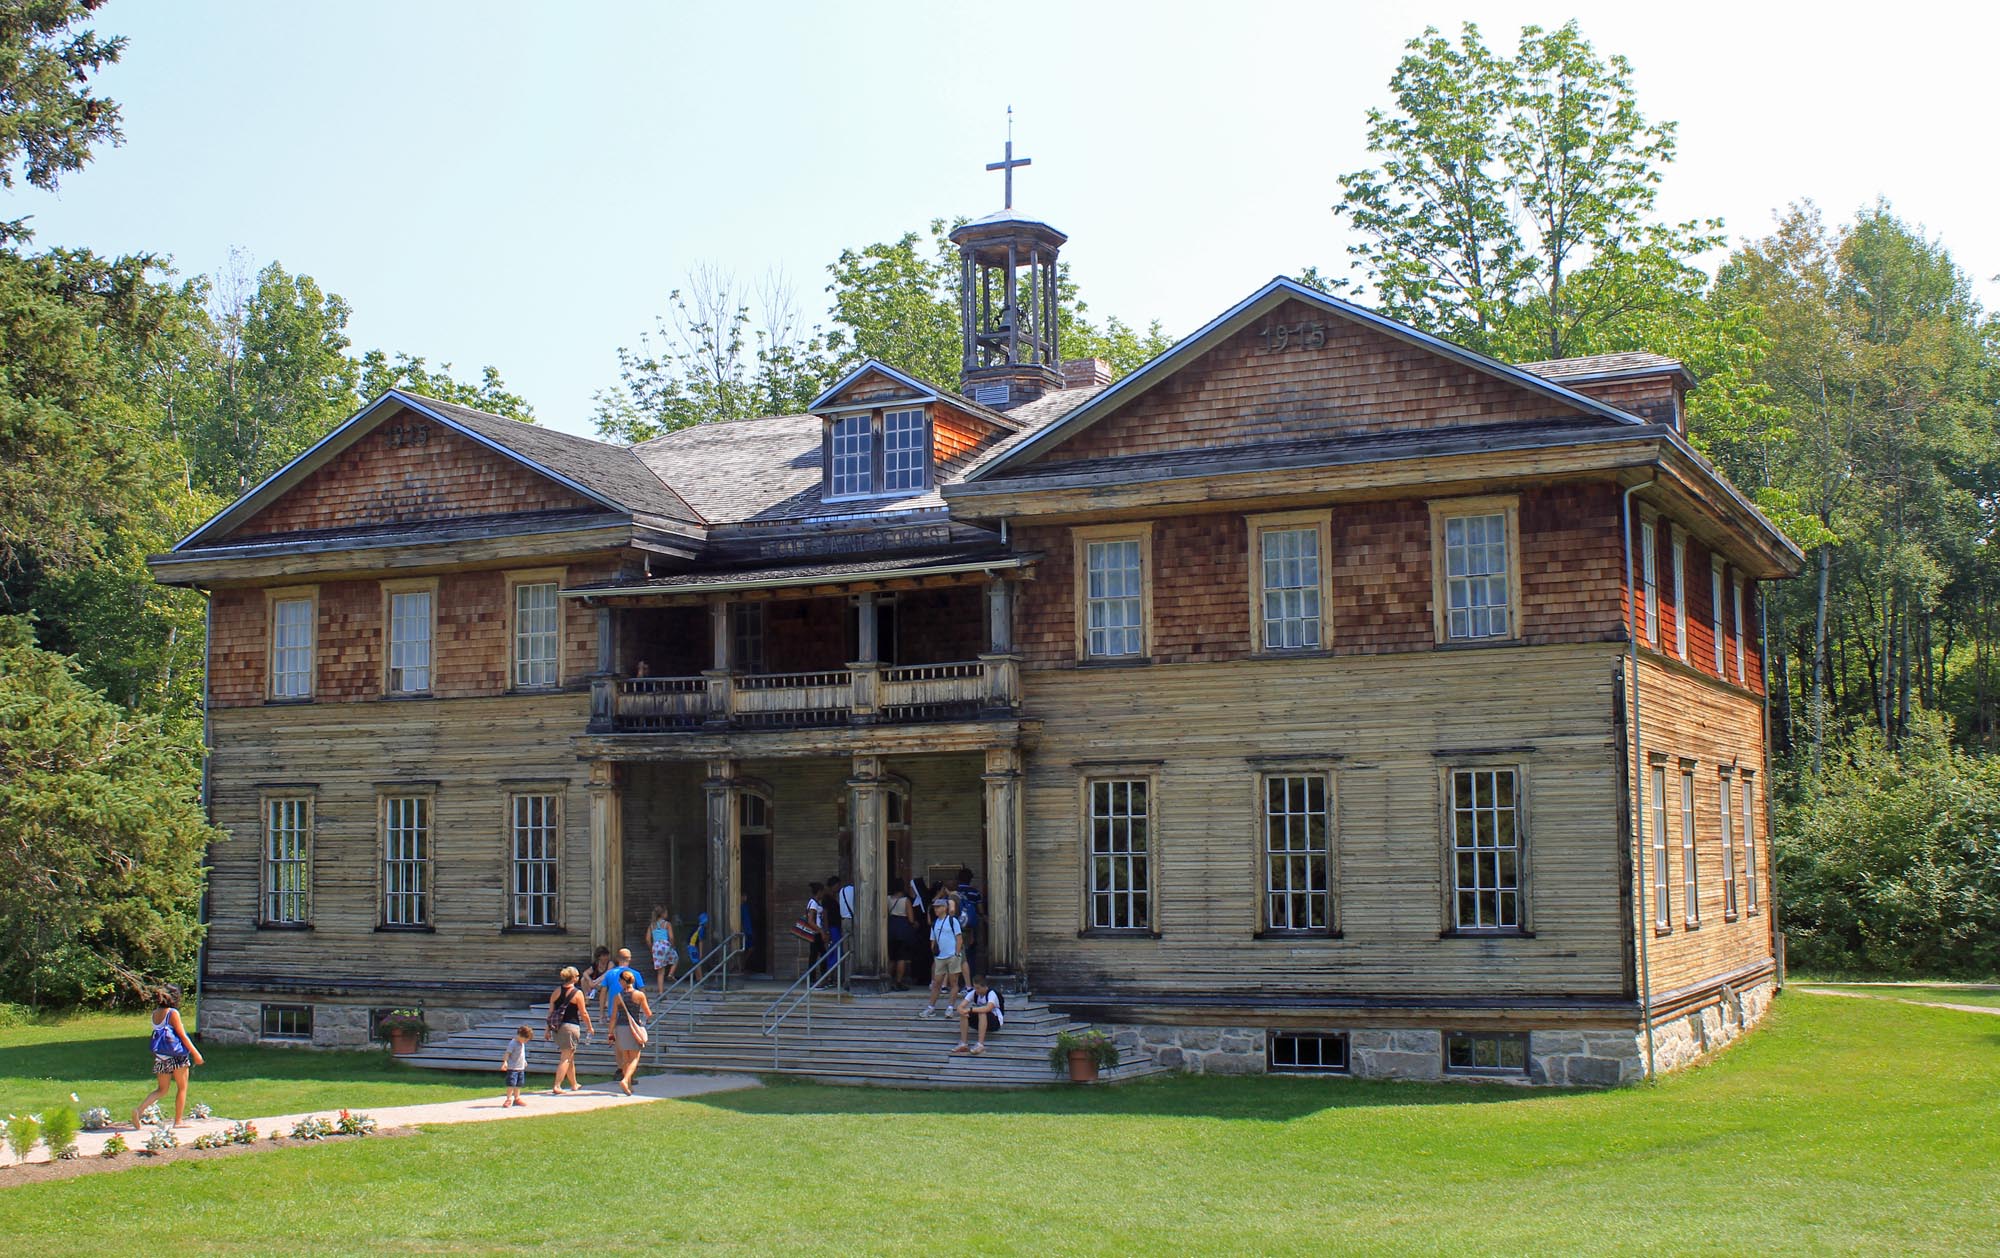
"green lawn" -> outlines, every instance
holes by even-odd
[[[191,1072],[190,1103],[205,1102],[222,1116],[251,1117],[320,1108],[371,1107],[444,1100],[494,1093],[498,1074],[483,1079],[400,1066],[384,1050],[339,1053],[223,1045],[201,1045],[207,1064]],[[50,1017],[0,1030],[0,1114],[32,1112],[66,1102],[73,1091],[84,1106],[106,1105],[118,1119],[129,1122],[130,1110],[153,1089],[148,1014],[85,1013]]]
[[[1102,1253],[1720,1253],[1724,1252],[1991,1253],[2000,1204],[2000,1018],[1902,1004],[1786,994],[1764,1028],[1708,1066],[1654,1084],[1606,1092],[1539,1093],[1497,1085],[1394,1085],[1323,1079],[1169,1079],[1116,1088],[989,1094],[894,1092],[797,1085],[586,1114],[432,1129],[415,1138],[292,1150],[0,1190],[0,1236],[53,1236],[74,1253],[128,1247],[137,1235],[225,1254],[410,1249],[433,1253],[512,1251]]]
[[[1942,986],[1922,984],[1892,984],[1814,983],[1809,986],[1837,991],[1906,1000],[1937,1002],[2000,1008],[2000,986],[1992,985],[1966,986]]]

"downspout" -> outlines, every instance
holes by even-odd
[[[1773,815],[1772,794],[1773,789],[1770,684],[1771,672],[1768,642],[1767,600],[1760,596],[1758,602],[1760,666],[1763,682],[1763,717],[1764,751],[1762,767],[1766,816],[1763,828],[1767,857],[1771,874],[1764,882],[1769,910],[1770,943],[1775,965],[1776,988],[1781,992],[1785,986],[1786,968],[1780,923],[1780,904],[1777,890],[1774,827],[1770,824]]]
[[[1646,892],[1645,785],[1640,715],[1639,661],[1635,623],[1638,613],[1632,553],[1631,495],[1638,490],[1653,485],[1655,478],[1626,487],[1621,499],[1625,594],[1625,621],[1632,720],[1633,796],[1634,809],[1636,917],[1633,924],[1638,936],[1642,1020],[1646,1045],[1645,1078],[1654,1077],[1655,1052],[1648,952],[1648,916],[1650,910]]]
[[[204,821],[213,824],[211,771],[212,735],[210,716],[210,673],[212,643],[213,603],[212,591],[204,590],[204,634],[202,668],[202,756],[199,795]],[[212,844],[205,844],[203,855],[203,883],[198,905],[198,923],[201,937],[197,947],[197,965],[195,979],[196,1035],[200,1032],[206,957],[206,932],[210,910],[210,893],[207,877],[213,862]]]

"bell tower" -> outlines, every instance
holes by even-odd
[[[1030,164],[1031,159],[1013,157],[1011,110],[1004,158],[986,167],[1004,173],[1004,208],[959,226],[949,236],[961,252],[961,316],[963,336],[962,391],[979,403],[1004,411],[1063,387],[1058,341],[1057,253],[1068,237],[1047,223],[1017,213],[1011,202],[1014,169]]]

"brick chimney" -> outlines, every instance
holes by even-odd
[[[1066,360],[1062,365],[1063,388],[1068,389],[1103,387],[1110,385],[1113,379],[1109,362],[1100,358]]]

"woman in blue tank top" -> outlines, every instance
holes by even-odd
[[[181,993],[179,987],[169,984],[157,992],[150,1040],[156,1088],[134,1111],[134,1129],[139,1131],[144,1125],[141,1116],[146,1108],[164,1097],[170,1085],[176,1089],[176,1097],[173,1127],[184,1127],[190,1066],[203,1064],[202,1056],[185,1030],[178,1008]]]

